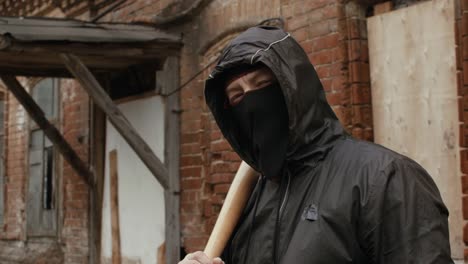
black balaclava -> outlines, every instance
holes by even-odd
[[[268,179],[279,178],[286,154],[286,150],[288,143],[288,113],[283,94],[279,85],[275,84],[256,90],[246,93],[240,102],[231,108],[235,121],[238,126],[239,137],[244,139],[245,146],[253,156],[261,173]]]

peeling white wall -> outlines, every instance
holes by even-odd
[[[378,143],[412,158],[422,165],[433,177],[450,212],[449,220],[452,252],[454,258],[463,259],[463,224],[461,198],[461,176],[459,150],[459,134],[454,27],[455,19],[453,0],[433,0],[395,11],[368,18],[368,34],[375,140]]]
[[[119,218],[120,222],[121,248],[122,259],[132,260],[132,263],[155,264],[156,260],[157,248],[165,241],[165,223],[164,190],[154,177],[108,120],[106,135],[106,160],[102,223],[102,247],[101,254],[102,258],[111,258],[112,249],[109,194],[109,162],[108,154],[113,149],[117,149],[118,155]],[[120,104],[119,108],[159,158],[164,162],[164,103],[159,95],[147,98]]]

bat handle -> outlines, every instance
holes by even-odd
[[[230,237],[237,223],[257,181],[259,176],[257,172],[246,163],[242,162],[234,178],[226,197],[219,215],[209,239],[204,251],[205,254],[212,258],[220,256]]]

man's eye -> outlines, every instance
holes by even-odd
[[[241,100],[243,96],[243,93],[239,93],[234,95],[229,99],[229,101],[230,105],[233,106],[239,103]]]
[[[267,86],[271,84],[272,82],[272,80],[262,80],[258,82],[256,86],[257,88],[257,89],[266,87]]]

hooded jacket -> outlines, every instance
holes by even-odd
[[[253,192],[239,223],[223,253],[223,259],[227,264],[294,263],[333,264],[356,263],[419,263],[423,264],[442,263],[451,263],[447,217],[448,212],[433,180],[422,167],[410,159],[376,144],[355,139],[346,133],[328,103],[321,83],[305,52],[292,37],[281,29],[270,27],[253,27],[238,36],[224,49],[217,65],[206,81],[205,98],[222,133],[242,159],[254,168],[259,168],[236,131],[231,112],[225,106],[226,98],[224,87],[226,76],[235,69],[244,68],[261,63],[269,67],[278,80],[288,109],[289,125],[288,145],[285,157],[283,172],[279,181],[267,180],[262,177]]]

